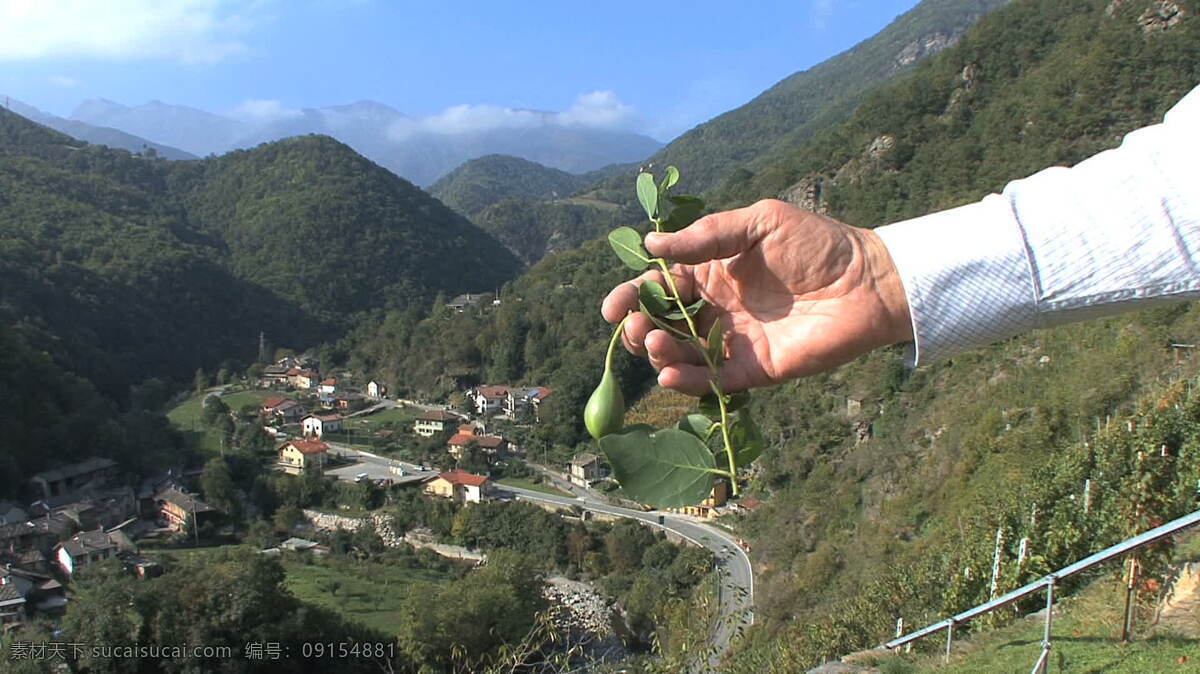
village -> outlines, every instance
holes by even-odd
[[[318,362],[309,356],[288,356],[262,368],[258,378],[210,389],[190,403],[203,410],[211,425],[253,425],[261,469],[295,480],[330,479],[392,498],[401,491],[416,490],[422,498],[447,501],[457,507],[541,495],[641,507],[621,500],[600,457],[590,452],[579,453],[563,466],[532,466],[519,443],[505,433],[541,423],[541,407],[554,391],[544,386],[479,385],[462,390],[457,408],[389,398],[387,387],[372,379],[360,387],[345,385],[346,373],[320,375]],[[205,545],[227,538],[254,506],[220,507],[204,500],[200,466],[179,466],[151,476],[130,475],[108,458],[91,457],[28,477],[22,501],[0,501],[0,620],[10,629],[31,617],[61,616],[71,597],[68,591],[71,578],[90,565],[114,558],[134,577],[151,578],[163,573],[156,551]],[[372,527],[388,546],[417,545],[460,560],[483,558],[472,550],[435,544],[427,531],[394,536],[385,517],[351,518],[342,513],[303,509],[278,542],[263,551],[324,555],[331,548],[322,538],[374,518]],[[700,520],[759,505],[753,498],[727,504],[725,484],[720,482],[706,502],[673,512]],[[222,401],[239,398],[260,401],[234,409]],[[369,421],[389,414],[394,420],[367,431]],[[569,505],[542,503],[557,512]],[[403,444],[408,452],[389,451]],[[346,433],[357,426],[358,436]]]

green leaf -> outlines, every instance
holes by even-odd
[[[672,300],[668,298],[666,290],[657,281],[646,280],[638,288],[639,300],[643,308],[652,316],[662,316],[670,312],[674,304]]]
[[[701,413],[713,418],[720,418],[721,412],[716,393],[710,392],[701,397],[698,404]]]
[[[760,429],[751,416],[749,409],[743,409],[738,412],[738,417],[732,424],[730,428],[730,440],[735,452],[735,459],[739,467],[746,467],[761,455],[765,445],[765,441]]]
[[[719,318],[714,321],[707,334],[706,345],[706,353],[714,365],[718,365],[723,361],[724,353],[724,334],[720,320]]]
[[[658,207],[658,190],[653,177],[650,173],[643,172],[638,175],[636,183],[636,188],[639,201],[643,207],[649,219],[653,220],[656,218]]]
[[[624,264],[634,270],[640,271],[651,265],[651,257],[642,244],[642,237],[640,233],[630,227],[622,226],[611,231],[608,236],[610,245]]]
[[[673,232],[681,230],[690,225],[702,215],[704,207],[704,202],[696,197],[688,195],[671,196],[667,199],[675,206],[662,224],[662,231]]]
[[[632,499],[659,508],[678,507],[697,504],[709,496],[712,489],[716,466],[713,454],[699,438],[687,432],[673,428],[654,431],[649,426],[639,425],[602,437],[599,444],[624,492]]]
[[[706,305],[706,301],[702,298],[685,307],[688,316],[693,316],[702,308]],[[665,318],[669,320],[684,320],[684,313],[677,309],[664,315]]]
[[[681,418],[677,425],[679,429],[694,435],[702,441],[707,441],[711,435],[716,424],[708,417],[702,414],[697,414],[693,413]]]
[[[659,186],[659,196],[660,198],[666,195],[667,191],[678,182],[679,176],[679,170],[673,165],[667,167],[665,175]]]

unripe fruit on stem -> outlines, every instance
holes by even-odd
[[[584,414],[584,420],[586,428],[593,438],[598,439],[621,429],[625,412],[625,404],[621,390],[610,370],[606,368],[601,381],[590,397],[585,407]]]
[[[606,355],[602,379],[585,405],[584,414],[585,426],[594,439],[598,439],[621,429],[625,412],[624,398],[619,385],[612,371],[612,362],[615,348],[629,315],[625,316],[614,329]]]

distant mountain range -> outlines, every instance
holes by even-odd
[[[131,107],[102,99],[89,99],[71,114],[71,120],[98,127],[110,127],[200,156],[254,147],[261,143],[298,135],[323,134],[338,139],[368,158],[419,185],[427,186],[467,160],[490,154],[510,154],[567,172],[582,173],[614,164],[640,161],[658,150],[662,144],[651,138],[630,132],[561,124],[556,113],[532,111],[510,111],[520,121],[497,126],[464,124],[449,128],[415,118],[372,100],[331,107],[285,110],[266,104],[246,109],[245,115],[236,118],[157,101]]]
[[[127,150],[136,153],[145,153],[152,148],[158,156],[169,159],[195,159],[197,156],[174,147],[156,142],[106,126],[98,126],[77,120],[67,119],[56,116],[19,101],[4,97],[9,110],[31,120],[72,137],[89,143]]]

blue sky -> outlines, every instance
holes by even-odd
[[[511,107],[570,112],[582,123],[635,130],[666,141],[693,126],[744,103],[779,80],[855,45],[916,4],[916,0],[795,0],[788,2],[569,0],[421,1],[373,0],[0,0],[0,93],[64,117],[83,99],[101,97],[131,106],[155,99],[230,115],[273,115],[297,108],[342,104],[369,98],[411,115],[439,120],[501,114]]]

